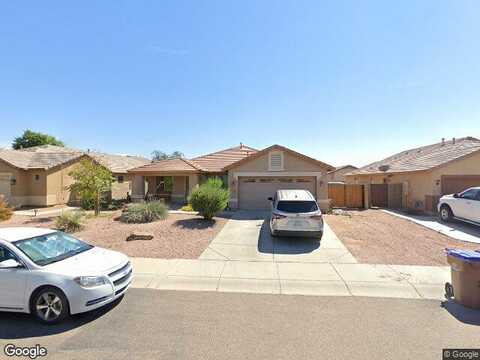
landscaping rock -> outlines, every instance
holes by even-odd
[[[151,240],[155,237],[154,236],[152,233],[148,233],[134,232],[136,233],[131,233],[126,239],[126,241],[145,240]]]

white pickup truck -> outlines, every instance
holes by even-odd
[[[438,208],[440,219],[445,222],[454,219],[456,219],[477,225],[480,225],[480,187],[472,187],[460,193],[442,196],[439,201]]]

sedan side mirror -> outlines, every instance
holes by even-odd
[[[23,266],[20,263],[13,259],[10,259],[0,262],[0,269],[10,269],[19,268]]]
[[[271,197],[266,198],[268,199],[268,200],[273,202],[273,198]]]
[[[455,198],[459,198],[459,194],[458,193],[454,193],[456,194],[453,194],[454,199]]]

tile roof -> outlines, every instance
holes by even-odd
[[[114,173],[126,173],[128,170],[151,163],[151,161],[145,158],[136,156],[128,155],[122,155],[110,154],[95,152],[89,152],[85,154],[91,157]]]
[[[241,144],[240,146],[234,147],[220,151],[205,155],[194,158],[190,160],[204,171],[213,172],[220,172],[224,171],[224,168],[234,163],[258,152],[259,151],[255,149]]]
[[[157,173],[168,172],[195,173],[199,172],[200,168],[187,159],[179,158],[171,159],[155,161],[145,165],[129,170],[129,172],[138,173],[150,173],[148,172]]]
[[[0,150],[0,159],[14,166],[14,167],[26,170],[31,169],[49,169],[68,162],[76,159],[82,157],[83,154],[78,152],[62,152],[56,153],[30,152],[15,150]]]
[[[224,170],[228,170],[234,167],[267,153],[272,150],[279,150],[287,152],[293,155],[301,158],[305,160],[313,163],[324,168],[328,171],[336,169],[335,167],[323,162],[290,149],[280,145],[275,144],[260,151],[257,151],[248,157],[248,160],[246,157],[230,164],[225,166]]]
[[[438,143],[401,152],[353,171],[347,174],[348,175],[374,174],[383,173],[392,173],[428,170],[458,159],[478,151],[480,151],[480,140],[472,137],[467,137]]]
[[[80,150],[50,145],[42,145],[18,150],[0,150],[0,159],[18,168],[27,170],[30,169],[49,169],[84,156],[89,156],[113,172],[120,173],[126,173],[129,169],[150,163],[148,159],[136,156],[107,154],[98,152],[85,152]]]

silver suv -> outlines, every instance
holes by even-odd
[[[278,190],[273,198],[268,198],[272,203],[272,208],[270,222],[270,230],[272,236],[293,236],[314,237],[321,238],[323,234],[323,220],[321,211],[313,195],[308,190]]]

